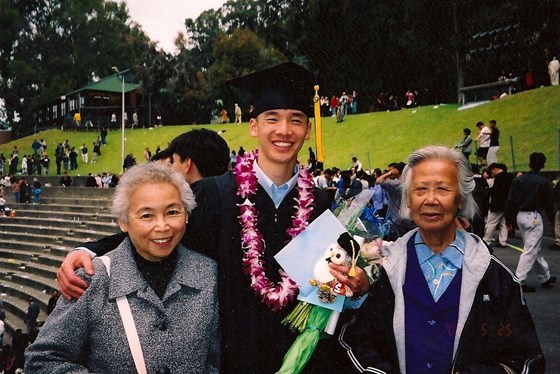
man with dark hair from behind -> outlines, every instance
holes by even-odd
[[[228,146],[224,139],[214,131],[203,129],[197,129],[181,134],[172,141],[169,148],[172,154],[174,168],[182,173],[196,195],[198,195],[194,184],[204,177],[216,176],[227,172],[230,159]],[[176,166],[178,162],[182,165],[180,167]]]
[[[554,206],[552,185],[550,181],[540,174],[540,170],[545,167],[546,158],[544,154],[539,152],[533,152],[530,156],[529,165],[530,171],[521,176],[514,179],[511,185],[506,205],[506,224],[509,231],[513,228],[513,224],[515,219],[523,239],[524,247],[515,274],[521,284],[524,292],[536,292],[535,288],[525,284],[529,271],[534,267],[543,288],[552,288],[558,279],[550,275],[549,265],[541,254],[542,243],[544,227],[542,214],[546,211],[548,221],[552,222],[554,218]]]

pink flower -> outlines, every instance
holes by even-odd
[[[274,311],[278,310],[290,304],[297,296],[299,289],[297,285],[284,271],[280,270],[281,281],[275,284],[267,278],[262,257],[265,249],[264,239],[257,226],[258,212],[250,199],[257,191],[257,179],[253,169],[253,164],[257,156],[257,152],[248,152],[237,164],[234,171],[238,195],[245,199],[243,203],[238,204],[241,213],[238,217],[241,228],[241,235],[242,247],[245,251],[242,262],[243,271],[250,279],[250,288],[258,295],[262,296],[262,301]],[[294,199],[297,203],[292,226],[285,231],[293,239],[306,228],[313,211],[314,191],[311,175],[307,170],[300,167],[297,183],[298,197]]]

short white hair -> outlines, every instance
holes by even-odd
[[[195,197],[189,185],[185,180],[183,176],[168,165],[157,162],[148,162],[133,166],[123,175],[117,184],[113,198],[113,211],[119,221],[126,223],[128,222],[128,211],[130,204],[130,197],[134,190],[145,183],[168,183],[176,187],[180,194],[183,205],[188,214],[196,207]]]
[[[400,211],[401,217],[411,219],[411,213],[408,205],[412,178],[412,171],[416,165],[424,161],[432,159],[440,159],[449,161],[455,165],[457,170],[459,190],[463,201],[463,206],[456,215],[471,220],[479,210],[472,195],[472,193],[475,187],[475,183],[470,164],[466,158],[458,151],[442,146],[428,146],[412,153],[409,157],[407,166],[404,168],[402,176],[402,195]]]

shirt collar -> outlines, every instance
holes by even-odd
[[[465,249],[465,236],[464,232],[460,230],[456,230],[455,240],[441,253],[441,257],[444,258],[450,262],[457,268],[462,268]],[[415,247],[420,265],[427,261],[432,257],[436,255],[423,241],[419,232],[415,236]]]
[[[274,183],[265,173],[259,166],[256,159],[253,164],[253,169],[257,178],[258,182],[263,188],[272,200],[274,203],[277,209],[281,203],[288,193],[295,187],[297,183],[298,173],[298,165],[295,166],[294,171],[294,175],[285,183],[279,186],[275,185]]]

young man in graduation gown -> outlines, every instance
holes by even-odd
[[[248,168],[253,172],[257,182],[248,200],[257,212],[251,219],[263,239],[253,240],[242,233],[240,205],[246,200],[238,194],[242,178],[235,171],[199,181],[198,206],[190,217],[188,231],[196,231],[209,240],[205,248],[192,248],[204,252],[218,261],[221,343],[221,373],[274,373],[281,367],[283,357],[297,336],[280,322],[294,308],[297,291],[282,286],[290,283],[280,277],[280,266],[273,257],[291,240],[288,230],[294,227],[294,218],[300,209],[298,185],[304,182],[298,172],[297,156],[305,141],[309,139],[311,130],[309,115],[312,109],[313,85],[312,76],[307,70],[293,63],[286,63],[233,80],[228,83],[253,95],[255,109],[249,122],[249,133],[259,141],[258,157]],[[343,266],[331,265],[336,278],[347,285],[357,297],[366,293],[369,284],[366,275],[359,269],[355,277],[347,276],[349,269]],[[246,246],[261,242],[260,275],[247,269]],[[313,187],[313,209],[308,221],[312,221],[328,208],[328,200],[325,191]],[[332,372],[325,362],[329,356],[319,346],[308,367],[307,372]],[[265,283],[274,285],[273,289],[256,294],[251,288],[251,279],[259,278],[262,273],[266,276]],[[66,269],[74,266],[78,261],[68,258],[65,262]],[[61,270],[59,278],[66,272]]]

